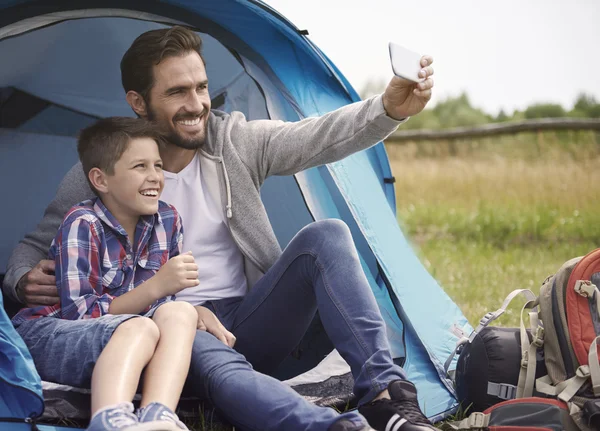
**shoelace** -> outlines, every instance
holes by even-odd
[[[115,428],[118,428],[131,425],[134,425],[138,422],[131,415],[125,412],[117,410],[117,411],[108,412],[107,417],[107,421],[109,425]]]

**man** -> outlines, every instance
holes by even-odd
[[[364,416],[376,430],[408,431],[434,429],[419,410],[414,386],[405,380],[404,371],[393,363],[381,316],[363,271],[348,228],[341,220],[318,221],[302,229],[281,252],[258,193],[261,185],[269,175],[290,175],[311,167],[338,160],[383,140],[405,119],[420,112],[429,101],[433,87],[431,57],[422,57],[421,84],[394,77],[383,95],[345,107],[318,118],[310,118],[294,123],[265,120],[247,122],[242,113],[211,112],[208,83],[198,35],[181,27],[149,31],[136,39],[121,61],[121,73],[127,101],[137,115],[156,122],[169,142],[161,153],[164,164],[165,186],[162,199],[179,209],[185,228],[184,249],[192,251],[198,267],[200,286],[181,291],[176,297],[194,304],[199,315],[188,384],[198,396],[209,398],[218,410],[238,428],[252,430],[360,430],[367,429]],[[283,383],[267,376],[297,345],[318,309],[329,338],[351,367],[355,382],[354,393],[359,399],[359,412],[338,413],[311,405]],[[64,213],[74,204],[91,196],[80,166],[76,165],[66,176],[37,230],[20,243],[11,257],[5,280],[5,290],[29,305],[56,302],[52,263],[43,259]]]

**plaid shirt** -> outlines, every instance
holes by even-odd
[[[73,320],[99,317],[109,313],[109,307],[113,299],[128,292],[150,278],[172,257],[181,253],[183,234],[181,218],[174,207],[160,201],[158,212],[153,215],[141,217],[136,227],[135,235],[137,247],[132,246],[124,229],[104,205],[100,198],[85,201],[73,207],[66,215],[51,246],[49,255],[56,263],[56,281],[60,299],[59,304],[22,309],[12,320],[15,327],[27,320],[43,317],[54,317]],[[168,298],[162,298],[142,313],[146,313],[164,302],[174,299],[174,295]]]

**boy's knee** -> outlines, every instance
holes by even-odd
[[[187,302],[183,301],[171,301],[160,306],[154,314],[154,319],[158,322],[162,323],[169,322],[169,324],[176,324],[197,327],[198,315],[194,306]]]
[[[120,324],[115,331],[114,336],[129,336],[133,338],[137,338],[141,337],[152,343],[158,343],[160,336],[160,332],[158,326],[150,318],[144,317],[134,317]]]

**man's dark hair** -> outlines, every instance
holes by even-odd
[[[97,168],[110,175],[114,174],[114,166],[127,149],[131,140],[138,138],[150,138],[156,141],[160,147],[164,141],[155,125],[144,119],[125,117],[109,117],[100,120],[82,130],[79,136],[77,149],[85,176],[94,193],[99,194],[89,180],[90,169]]]
[[[148,102],[150,90],[154,84],[153,67],[168,57],[182,56],[192,52],[197,52],[205,65],[205,62],[201,52],[202,48],[202,41],[199,35],[193,31],[180,26],[148,31],[137,37],[124,55],[120,63],[122,83],[125,92],[134,91],[138,93]]]

